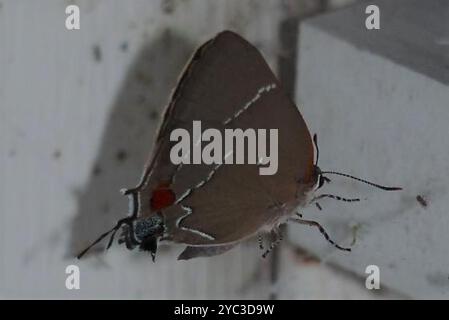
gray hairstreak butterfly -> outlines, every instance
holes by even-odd
[[[116,232],[121,229],[120,243],[124,243],[128,249],[138,248],[150,252],[154,262],[159,241],[170,241],[187,245],[177,259],[187,259],[224,253],[243,240],[267,232],[272,232],[277,236],[264,253],[264,258],[280,239],[279,226],[288,221],[316,227],[332,245],[342,250],[351,251],[336,244],[318,222],[304,219],[294,210],[326,197],[344,201],[356,201],[360,199],[347,199],[328,194],[314,196],[314,192],[331,180],[325,175],[334,174],[354,179],[385,190],[401,190],[397,188],[384,187],[349,175],[331,171],[321,171],[317,165],[318,157],[316,135],[312,138],[300,112],[282,89],[280,84],[260,53],[256,48],[236,33],[224,31],[197,49],[184,71],[166,109],[151,155],[144,169],[140,183],[134,188],[122,191],[130,198],[131,212],[79,254],[79,259],[93,246],[111,234],[107,248],[113,243]],[[169,153],[175,143],[169,138],[173,129],[182,128],[191,133],[193,121],[201,121],[203,127],[223,130],[227,128],[254,129],[278,129],[278,171],[271,175],[260,175],[259,170],[260,164],[173,164]],[[314,163],[314,143],[317,150]],[[260,247],[264,248],[260,237]]]

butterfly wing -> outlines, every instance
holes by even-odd
[[[306,189],[310,187],[313,169],[313,146],[309,131],[299,111],[287,96],[267,64],[258,50],[241,37],[231,32],[224,32],[215,37],[191,71],[187,81],[182,85],[183,91],[178,102],[187,106],[194,104],[202,108],[174,107],[169,115],[175,119],[172,123],[179,125],[199,120],[211,127],[224,128],[278,129],[278,172],[273,175],[260,175],[258,165],[223,165],[219,167],[202,165],[185,165],[179,171],[177,179],[173,186],[177,191],[178,199],[189,193],[182,201],[163,211],[166,222],[167,232],[171,240],[194,245],[225,244],[240,240],[252,235],[277,218],[278,205],[300,202]],[[162,135],[168,136],[170,125],[166,125]]]
[[[217,246],[196,246],[198,247],[187,246],[181,254],[179,255],[178,260],[188,260],[193,258],[202,257],[208,257],[217,255],[222,254],[228,251],[234,247],[234,243],[229,245]]]
[[[269,101],[275,104],[267,112],[272,112],[276,105],[287,101],[294,117],[300,122],[299,126],[304,128],[309,140],[309,134],[302,118],[296,108],[280,90],[267,91],[269,86],[275,86],[279,89],[279,84],[258,50],[237,34],[229,31],[224,31],[211,40],[202,45],[194,54],[181,76],[177,87],[173,93],[159,129],[153,152],[148,161],[141,181],[135,189],[139,194],[138,216],[149,216],[155,214],[150,205],[152,191],[162,182],[170,182],[177,198],[181,197],[185,191],[204,180],[215,166],[209,165],[198,165],[178,166],[171,163],[170,156],[170,150],[176,142],[170,141],[170,133],[177,128],[184,128],[192,134],[192,120],[200,120],[204,129],[211,127],[217,129],[239,125],[236,121],[240,116],[225,124],[226,120],[233,118],[243,107],[257,97],[260,97],[248,109],[249,114],[266,112],[263,107],[258,106],[268,95],[275,93]],[[297,169],[302,167],[302,162],[290,168],[299,178],[306,175]],[[261,128],[256,124],[249,121],[248,127]],[[282,97],[282,101],[275,101],[279,93]],[[264,117],[269,125],[270,113]],[[309,145],[305,146],[305,150],[311,145],[310,140]],[[305,134],[302,129],[301,134]]]

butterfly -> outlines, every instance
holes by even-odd
[[[330,171],[321,171],[318,165],[318,151],[316,134],[312,137],[300,112],[285,92],[258,49],[234,32],[224,31],[198,48],[183,72],[167,106],[155,141],[152,153],[144,168],[142,178],[136,187],[122,191],[129,197],[131,211],[110,230],[106,232],[79,254],[79,259],[92,247],[110,235],[107,249],[111,246],[117,231],[122,230],[118,243],[123,243],[131,250],[137,247],[150,253],[154,262],[159,241],[169,241],[187,245],[177,259],[188,259],[222,254],[246,239],[259,235],[259,245],[264,251],[264,258],[282,238],[279,229],[280,225],[289,221],[316,227],[332,245],[342,250],[351,251],[334,242],[318,222],[303,219],[296,209],[316,202],[325,197],[346,201],[359,201],[326,194],[315,196],[315,191],[331,180],[325,174],[337,174],[363,182],[385,190],[401,190],[397,188],[381,186],[346,174]],[[272,175],[259,175],[260,164],[173,164],[170,158],[170,152],[175,143],[169,138],[172,131],[181,127],[191,133],[193,121],[201,121],[203,127],[224,130],[228,128],[253,129],[278,129],[278,171]],[[275,237],[265,251],[260,234],[273,233]],[[314,144],[317,151],[315,160]]]

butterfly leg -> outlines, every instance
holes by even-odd
[[[310,202],[311,203],[315,203],[316,207],[321,211],[322,209],[321,205],[318,202],[319,199],[328,198],[329,198],[340,201],[349,202],[358,202],[361,200],[358,198],[346,198],[330,194],[323,194],[313,198]]]
[[[132,229],[133,229],[132,222],[135,219],[132,217],[128,217],[121,219],[117,222],[115,227],[114,227],[110,230],[104,233],[90,245],[77,255],[77,258],[80,259],[90,248],[94,246],[105,238],[109,235],[111,234],[111,236],[107,246],[107,250],[111,246],[114,239],[115,233],[124,225],[130,226],[128,227]]]
[[[262,258],[266,258],[266,257],[283,239],[282,234],[279,229],[276,228],[272,230],[275,236],[274,240],[271,242],[269,248],[263,253]]]
[[[258,242],[259,248],[260,250],[264,250],[263,238],[262,234],[259,234],[258,237]]]
[[[133,250],[139,243],[135,240],[134,241],[134,237],[131,237],[131,233],[133,233],[128,225],[124,225],[126,226],[123,226],[120,238],[118,240],[118,244],[119,244],[125,243],[127,249],[129,250]]]
[[[317,201],[320,199],[326,198],[330,198],[336,200],[346,202],[358,202],[361,200],[358,198],[346,198],[335,195],[329,194],[322,194],[313,198],[310,202],[313,203],[318,203]]]
[[[340,246],[331,239],[328,234],[322,226],[318,222],[310,220],[307,220],[295,218],[291,218],[290,220],[296,222],[300,224],[317,227],[321,233],[322,233],[326,240],[330,243],[335,247],[340,250],[345,251],[351,251],[351,248],[342,247]]]

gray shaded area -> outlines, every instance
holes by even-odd
[[[195,47],[187,42],[184,38],[167,29],[160,34],[156,39],[143,46],[131,66],[113,104],[106,128],[103,132],[103,140],[97,153],[89,182],[78,194],[78,211],[72,224],[71,237],[68,252],[68,257],[72,257],[78,253],[101,234],[114,226],[116,221],[128,215],[128,199],[119,193],[120,188],[132,188],[137,184],[141,176],[145,159],[149,156],[155,134],[171,91],[176,84],[178,74],[192,53]],[[94,247],[92,252],[104,249],[102,245]]]
[[[449,84],[449,2],[445,0],[394,0],[376,0],[360,3],[356,5],[309,20],[308,24],[312,25],[339,38],[349,42],[361,50],[366,50],[378,55],[385,57],[445,84]],[[365,25],[366,16],[365,9],[370,4],[377,5],[380,10],[380,30],[366,30]]]

